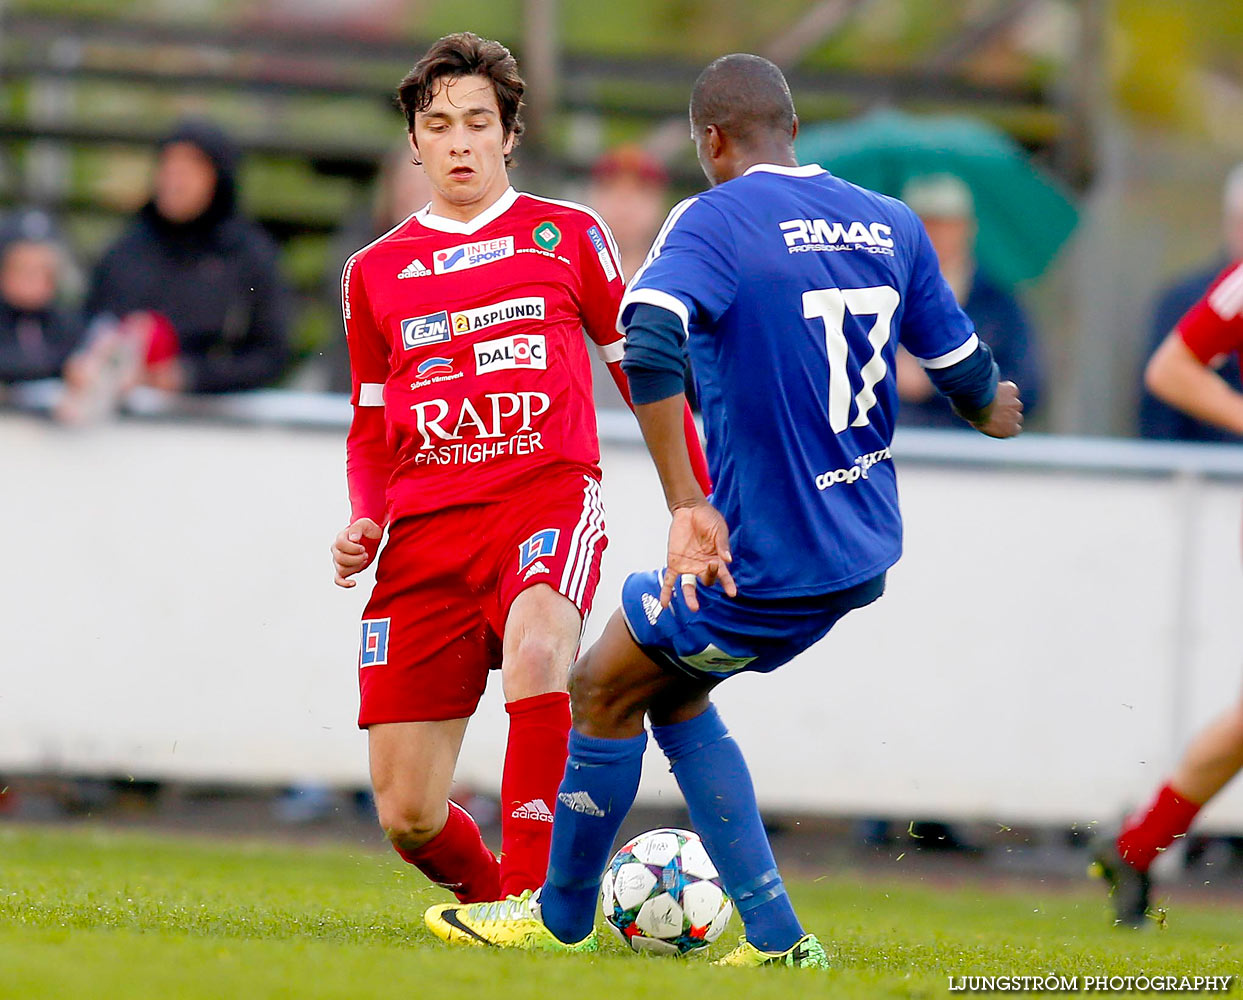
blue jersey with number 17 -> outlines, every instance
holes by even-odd
[[[681,203],[672,210],[622,303],[620,321],[623,327],[634,304],[645,303],[672,310],[683,323],[705,426],[714,503],[731,527],[732,572],[742,594],[766,599],[829,593],[870,579],[893,565],[901,555],[902,529],[890,446],[898,402],[894,374],[898,342],[930,368],[947,367],[971,355],[979,341],[944,279],[923,225],[905,204],[841,180],[820,168],[759,165],[737,178]]]

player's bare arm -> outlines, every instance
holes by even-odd
[[[718,582],[730,597],[736,596],[737,588],[727,565],[733,559],[729,546],[729,528],[721,514],[709,503],[699,485],[689,458],[684,428],[685,396],[680,394],[634,407],[648,449],[656,465],[672,520],[670,527],[667,560],[660,598],[662,606],[669,607],[674,585],[680,581],[688,607],[695,612],[699,607],[694,579],[708,586]]]
[[[371,563],[384,530],[372,519],[364,517],[356,520],[337,534],[330,547],[334,566],[334,584],[344,588],[353,588],[357,581],[349,579]]]
[[[1243,395],[1236,391],[1210,367],[1205,364],[1190,350],[1177,330],[1166,337],[1147,364],[1144,377],[1147,388],[1159,399],[1197,419],[1243,436]]]
[[[1011,381],[1003,381],[998,384],[996,394],[992,402],[970,421],[973,427],[981,433],[994,438],[1004,439],[1016,436],[1021,432],[1023,425],[1023,406],[1017,385]]]

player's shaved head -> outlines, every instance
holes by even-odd
[[[690,116],[693,135],[698,136],[710,125],[714,125],[730,138],[742,144],[784,136],[789,139],[794,131],[795,111],[788,85],[780,69],[771,61],[752,54],[738,53],[720,57],[707,66],[699,76],[693,88],[690,105]]]

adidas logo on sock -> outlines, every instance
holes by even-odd
[[[543,799],[536,799],[527,802],[520,806],[511,813],[512,818],[534,820],[552,823],[554,819],[554,815]]]
[[[588,792],[584,791],[572,792],[563,792],[559,794],[558,800],[570,809],[575,812],[594,817],[604,817],[605,813],[591,798]]]
[[[642,605],[649,624],[654,625],[664,609],[657,598],[645,592],[642,596]]]
[[[417,258],[414,258],[397,276],[398,279],[429,276],[432,272]]]

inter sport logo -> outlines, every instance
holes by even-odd
[[[441,311],[437,313],[401,320],[401,328],[404,349],[408,350],[430,344],[450,341],[452,335],[448,311]]]
[[[476,373],[480,375],[495,371],[523,368],[534,369],[547,369],[545,337],[541,334],[527,334],[481,342],[474,345]]]
[[[788,253],[850,251],[859,250],[893,256],[894,244],[891,227],[879,222],[868,224],[859,221],[830,223],[824,219],[793,219],[779,223]]]
[[[438,251],[434,254],[433,261],[434,274],[442,274],[456,272],[472,268],[513,256],[514,252],[514,240],[512,236],[465,244]]]

